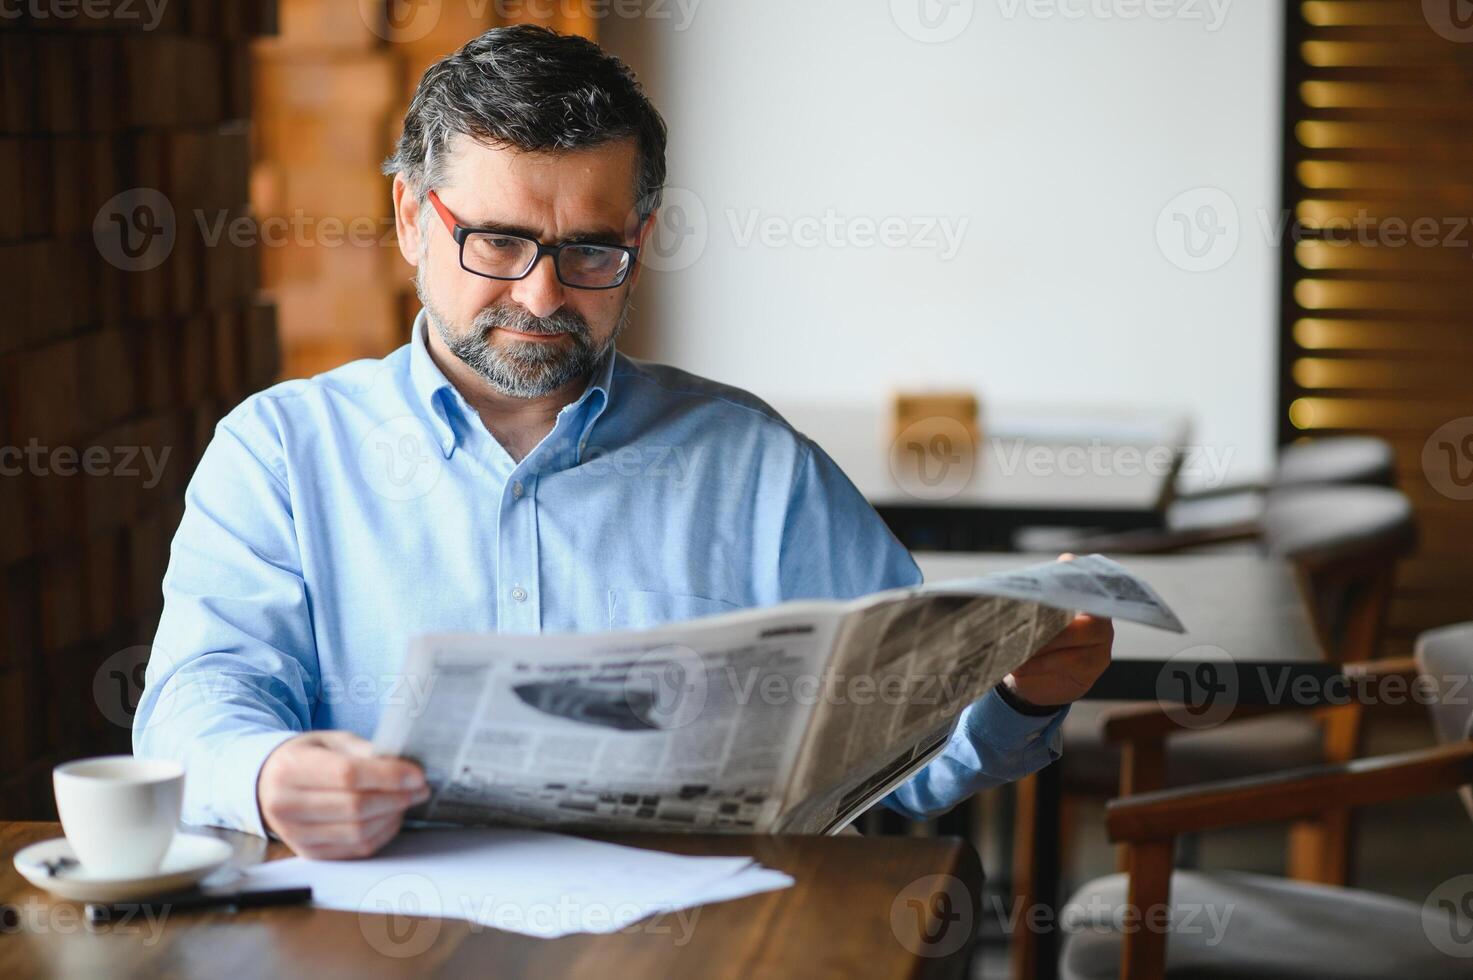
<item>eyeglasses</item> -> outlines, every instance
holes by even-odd
[[[543,256],[552,255],[557,278],[562,284],[572,288],[596,290],[617,288],[626,281],[639,251],[639,247],[587,242],[568,242],[555,245],[546,245],[534,239],[508,234],[492,229],[478,229],[461,226],[432,189],[428,197],[460,249],[460,265],[466,271],[491,279],[511,281],[523,279],[530,275]]]

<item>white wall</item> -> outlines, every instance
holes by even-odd
[[[970,387],[992,402],[1185,408],[1196,419],[1196,441],[1232,455],[1234,477],[1261,473],[1271,459],[1275,360],[1276,258],[1258,217],[1277,208],[1281,4],[1242,0],[702,0],[668,0],[639,20],[610,15],[600,25],[603,43],[635,66],[669,123],[673,217],[696,234],[663,236],[638,299],[636,352],[745,387],[774,402],[875,399],[894,387]],[[1201,186],[1227,193],[1187,199],[1187,215],[1216,200],[1221,225],[1241,228],[1236,253],[1228,236],[1203,261],[1212,271],[1191,271],[1168,202]],[[865,245],[866,223],[898,218],[907,246]],[[923,3],[956,38],[932,44],[916,13]],[[840,246],[806,244],[832,211]],[[946,254],[943,227],[964,231],[954,254]]]

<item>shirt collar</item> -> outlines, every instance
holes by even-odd
[[[426,411],[435,431],[442,452],[448,459],[457,445],[458,435],[449,415],[450,406],[454,405],[466,420],[475,416],[474,411],[433,360],[428,349],[428,313],[422,309],[415,319],[410,342],[410,379],[417,400]],[[557,426],[562,429],[566,422],[577,426],[574,459],[580,461],[588,434],[610,404],[617,351],[611,348],[595,369],[589,384],[580,397],[561,411]]]

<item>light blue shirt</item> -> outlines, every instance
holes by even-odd
[[[907,552],[828,456],[752,395],[677,370],[615,355],[605,359],[582,396],[560,412],[551,433],[519,463],[503,449],[428,354],[422,313],[410,343],[380,361],[357,361],[315,378],[283,383],[247,399],[222,420],[193,477],[163,585],[165,604],[133,729],[137,754],[177,759],[187,767],[184,819],[263,833],[255,786],[263,760],[283,740],[308,729],[343,729],[370,738],[413,635],[436,631],[579,632],[635,627],[802,598],[846,598],[918,583],[921,574]],[[1061,717],[1024,717],[993,693],[969,708],[945,752],[885,802],[916,818],[942,812],[978,790],[1020,778],[1057,758]]]

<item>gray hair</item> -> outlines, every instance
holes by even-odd
[[[491,29],[431,66],[422,77],[408,110],[396,151],[383,165],[384,175],[402,175],[422,205],[428,192],[445,184],[447,147],[456,135],[465,135],[488,146],[532,152],[571,151],[631,138],[637,143],[635,202],[641,219],[658,208],[666,178],[667,127],[627,65],[586,39],[528,25]]]

